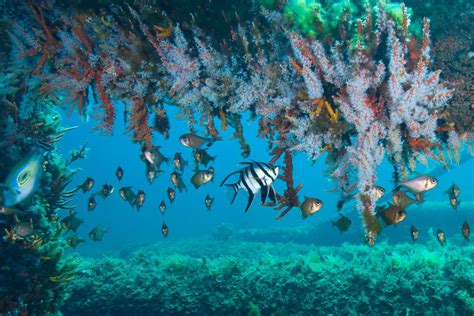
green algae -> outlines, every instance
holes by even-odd
[[[64,312],[69,315],[153,315],[157,314],[250,315],[368,314],[372,315],[391,314],[408,314],[443,315],[466,314],[473,312],[474,274],[474,246],[470,245],[441,248],[435,245],[390,244],[382,243],[374,248],[346,244],[340,247],[317,247],[310,245],[227,241],[203,240],[161,242],[156,245],[137,250],[126,258],[106,258],[85,260],[80,266],[79,276],[70,285],[70,296],[65,305]]]

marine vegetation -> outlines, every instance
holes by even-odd
[[[61,218],[72,207],[69,203],[74,191],[68,190],[67,186],[71,181],[75,171],[69,168],[66,158],[62,157],[55,148],[55,144],[69,129],[62,127],[60,116],[55,110],[55,106],[45,101],[29,99],[27,94],[19,94],[16,100],[3,99],[1,108],[3,112],[0,118],[0,178],[3,182],[0,198],[2,209],[0,216],[0,227],[2,234],[0,241],[0,313],[7,315],[45,315],[58,313],[65,297],[65,285],[72,280],[78,261],[76,257],[65,258],[64,254],[69,248],[61,222]],[[48,145],[48,151],[39,148]]]
[[[345,315],[361,314],[368,315],[393,314],[458,315],[474,313],[473,245],[439,247],[434,240],[425,245],[399,244],[395,245],[384,242],[372,249],[362,245],[352,245],[346,244],[342,247],[315,247],[311,245],[229,241],[215,241],[203,239],[178,242],[162,242],[154,246],[134,252],[126,258],[108,258],[84,260],[81,264],[78,276],[70,285],[71,295],[65,305],[64,312],[85,315],[99,315],[164,314],[168,315],[191,314],[247,315],[257,308],[261,315],[281,314],[304,315],[326,314]]]
[[[144,1],[117,3],[104,2],[99,12],[81,5],[75,8],[58,1],[30,2],[13,6],[3,0],[7,13],[3,23],[6,28],[11,55],[9,66],[2,70],[10,101],[23,82],[28,88],[28,97],[39,95],[50,102],[98,122],[97,129],[107,134],[113,134],[116,119],[122,111],[132,141],[142,144],[144,153],[157,151],[157,133],[170,138],[172,128],[167,113],[168,106],[179,106],[179,117],[187,120],[190,132],[179,139],[197,152],[202,143],[210,144],[221,139],[220,132],[232,127],[244,158],[252,153],[244,138],[241,116],[247,112],[259,125],[259,136],[268,139],[272,165],[282,159],[283,167],[279,178],[286,183],[286,190],[276,195],[276,203],[267,204],[281,211],[280,218],[303,203],[300,194],[303,184],[296,184],[293,175],[293,155],[304,151],[313,162],[324,154],[342,199],[355,196],[364,225],[367,241],[372,245],[379,232],[379,222],[375,217],[377,167],[386,156],[393,165],[393,177],[398,182],[407,179],[416,169],[416,164],[434,160],[446,166],[451,161],[458,162],[463,140],[471,136],[444,112],[454,90],[440,78],[441,71],[433,69],[431,59],[430,20],[412,17],[411,10],[401,3],[344,1],[333,3],[311,1],[257,2],[242,16],[221,12],[230,41],[223,37],[210,39],[199,18],[177,23],[160,8]],[[172,181],[181,192],[185,187],[179,173],[174,173]]]
[[[91,192],[87,210],[95,211],[97,195],[105,199],[114,192],[113,184],[94,188],[94,179],[88,178],[79,186],[68,188],[76,171],[71,169],[75,161],[87,158],[87,142],[63,158],[57,151],[58,142],[72,127],[62,127],[61,112],[96,122],[95,130],[108,136],[117,132],[117,120],[123,120],[131,141],[140,145],[140,157],[146,167],[146,178],[150,183],[164,172],[159,168],[172,157],[176,170],[168,175],[175,188],[168,187],[167,195],[171,205],[179,192],[188,190],[182,173],[188,163],[177,153],[169,153],[159,145],[161,139],[173,138],[181,142],[183,149],[193,153],[195,168],[191,182],[197,190],[214,178],[213,160],[218,159],[207,151],[229,128],[243,158],[252,158],[238,182],[232,186],[235,194],[241,188],[249,192],[248,209],[258,191],[265,206],[278,210],[277,220],[298,208],[307,222],[322,209],[324,201],[310,195],[294,175],[293,157],[304,152],[312,162],[324,158],[340,196],[339,211],[347,200],[355,198],[361,221],[340,215],[330,228],[345,232],[352,224],[361,222],[367,243],[374,245],[383,225],[397,224],[406,217],[405,206],[423,203],[423,193],[437,184],[435,176],[416,174],[418,165],[434,161],[447,168],[460,162],[463,149],[471,150],[473,126],[472,48],[466,24],[473,21],[467,14],[456,15],[445,7],[449,1],[426,2],[422,5],[413,2],[413,10],[402,3],[386,1],[248,0],[233,6],[234,1],[184,1],[179,7],[166,0],[95,1],[77,0],[50,0],[28,1],[0,0],[0,193],[0,272],[0,314],[45,315],[58,313],[68,287],[72,294],[66,309],[90,315],[116,314],[128,310],[137,313],[203,313],[201,300],[222,314],[287,312],[297,308],[304,313],[379,313],[388,307],[394,313],[474,313],[472,247],[452,248],[442,229],[435,234],[443,248],[381,244],[377,250],[365,247],[321,248],[303,257],[309,246],[278,247],[259,243],[231,244],[234,253],[261,251],[243,260],[232,255],[212,256],[204,251],[193,257],[191,249],[202,249],[201,245],[180,245],[189,252],[185,255],[170,255],[160,248],[152,253],[138,252],[128,259],[97,259],[81,263],[80,279],[74,281],[78,258],[63,255],[87,239],[74,233],[83,222],[71,200],[76,191]],[[393,181],[417,194],[412,198],[400,190],[391,195],[395,204],[382,208],[376,204],[386,191],[377,185],[377,167],[387,158],[393,167]],[[246,139],[243,120],[249,118],[258,125],[258,136],[267,141],[271,160],[261,164]],[[146,192],[123,185],[118,191],[123,200],[139,211],[147,199]],[[214,250],[240,236],[225,224],[214,231],[214,241],[204,241]],[[175,135],[169,109],[175,106],[189,129],[184,135]],[[457,20],[451,30],[442,30],[440,21],[434,23],[437,39],[433,46],[430,16],[439,12],[442,22]],[[87,237],[98,242],[107,234],[108,226],[95,226]],[[467,220],[462,228],[463,239],[469,240],[470,229]],[[273,181],[284,181],[284,192],[275,192]],[[378,262],[388,248],[394,252],[387,262]],[[119,166],[115,172],[118,182],[128,174]],[[453,208],[458,208],[457,195],[448,194]],[[161,234],[166,239],[170,229],[163,220]],[[208,194],[204,203],[209,211],[214,199]],[[123,305],[125,292],[136,305]],[[418,229],[412,225],[411,238],[418,241]],[[290,248],[295,252],[282,256],[275,252]],[[350,300],[354,292],[361,294],[356,303]],[[431,182],[419,189],[420,180]],[[163,200],[160,210],[165,214],[166,206]],[[365,266],[374,266],[368,275]],[[468,6],[460,0],[456,7]]]

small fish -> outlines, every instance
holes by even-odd
[[[245,165],[245,167],[241,169],[228,174],[221,183],[220,186],[223,186],[230,177],[235,174],[239,174],[239,177],[236,183],[225,185],[232,189],[234,194],[231,203],[232,205],[235,200],[238,192],[241,188],[249,193],[247,205],[244,212],[247,212],[251,205],[258,191],[261,190],[261,201],[263,204],[268,196],[272,202],[276,202],[276,193],[272,184],[278,176],[279,171],[279,167],[262,162],[251,161],[253,162],[243,162],[239,164]]]
[[[73,150],[70,154],[70,159],[67,164],[68,165],[69,165],[73,162],[79,159],[84,159],[86,158],[87,146],[87,141],[81,148],[78,152],[78,150]]]
[[[104,238],[103,237],[108,230],[104,228],[99,226],[95,226],[89,233],[88,236],[90,240],[95,241],[100,241]]]
[[[208,154],[207,150],[203,149],[196,149],[193,154],[196,162],[202,164],[206,167],[210,162],[215,160],[215,157]]]
[[[456,198],[458,197],[460,193],[460,187],[453,183],[452,185],[446,192],[450,197],[453,196]]]
[[[183,172],[184,168],[188,163],[188,162],[183,159],[181,153],[177,152],[174,156],[173,161],[175,167],[178,171]]]
[[[403,209],[408,206],[414,203],[418,203],[418,201],[408,196],[405,192],[401,191],[397,191],[392,194],[392,199],[395,205]]]
[[[362,216],[364,225],[366,231],[365,238],[370,247],[373,247],[375,243],[375,240],[380,232],[382,228],[381,224],[374,214],[369,210],[363,210]]]
[[[134,192],[133,191],[131,186],[126,186],[128,187],[123,187],[119,189],[119,194],[123,201],[128,202],[130,205],[134,205],[136,201],[136,196]]]
[[[444,246],[446,241],[445,238],[445,234],[443,230],[439,229],[437,231],[437,238],[441,246]]]
[[[169,230],[168,226],[164,223],[166,222],[163,222],[161,230],[162,232],[163,237],[166,238],[168,236]]]
[[[420,193],[415,193],[415,200],[419,203],[423,203],[424,201],[424,193],[422,192],[418,192]]]
[[[93,211],[96,207],[97,204],[95,199],[94,196],[90,196],[88,200],[88,210],[89,212]]]
[[[448,190],[446,193],[448,194],[450,204],[456,211],[459,206],[460,202],[458,199],[459,193],[460,193],[460,189],[457,185],[453,183],[453,184]]]
[[[204,203],[208,211],[211,211],[212,206],[214,199],[215,198],[211,197],[208,193],[205,198]]]
[[[387,226],[394,224],[397,224],[401,222],[405,219],[407,214],[405,210],[395,205],[389,204],[390,205],[386,208],[378,208],[377,211],[378,215],[380,215],[384,221]]]
[[[82,183],[82,184],[78,186],[81,190],[82,188],[83,193],[85,193],[91,190],[91,189],[94,185],[95,184],[95,180],[93,178],[89,177]]]
[[[214,175],[214,168],[211,167],[207,170],[197,170],[195,174],[191,177],[191,182],[194,186],[197,189],[201,186],[209,182],[213,179]]]
[[[35,234],[35,229],[34,231],[32,220],[28,221],[30,222],[19,222],[14,225],[13,230],[15,233],[17,235],[23,238],[25,238]]]
[[[115,189],[113,185],[105,184],[104,184],[100,190],[93,195],[98,195],[105,199],[106,198],[111,195],[114,191],[114,189]]]
[[[340,217],[337,221],[333,222],[332,221],[333,226],[337,227],[341,233],[342,233],[346,232],[349,228],[351,226],[352,222],[349,218],[341,214],[340,213]]]
[[[170,187],[168,187],[167,191],[167,195],[170,201],[170,203],[173,203],[176,197],[176,193],[174,189]]]
[[[302,219],[305,219],[310,216],[313,215],[319,211],[323,207],[323,203],[320,199],[314,198],[312,198],[304,196],[305,200],[303,202],[300,206],[300,207],[302,214]]]
[[[411,233],[411,236],[413,241],[417,241],[419,237],[419,230],[413,225],[412,224],[410,229]]]
[[[164,201],[165,200],[162,200],[159,206],[159,209],[162,214],[165,214],[166,210],[166,205]]]
[[[70,230],[74,232],[76,232],[79,227],[84,221],[81,219],[77,217],[75,212],[71,212],[70,214],[61,220],[61,227],[66,230]]]
[[[156,178],[158,174],[158,172],[154,166],[155,165],[149,164],[147,161],[146,166],[146,176],[149,183],[152,184],[153,182]]]
[[[146,195],[144,191],[140,190],[137,191],[136,200],[135,202],[137,209],[138,212],[143,205],[145,201]]]
[[[206,143],[209,148],[215,140],[211,138],[207,138],[199,136],[193,133],[189,133],[183,135],[179,137],[179,140],[183,146],[188,147],[195,149],[199,149],[202,145]]]
[[[3,185],[0,185],[0,200],[2,200],[3,205],[7,207],[12,207],[28,199],[31,195],[35,193],[38,187],[43,171],[44,153],[53,149],[51,145],[43,142],[39,142],[38,147],[30,154],[11,169]]]
[[[465,239],[465,240],[469,240],[470,232],[470,227],[467,221],[468,220],[465,220],[462,226],[462,234]]]
[[[385,193],[385,189],[383,187],[375,185],[372,189],[373,190],[373,194],[376,199],[377,200],[378,200],[383,197]]]
[[[116,171],[116,176],[119,182],[120,180],[121,182],[121,180],[123,177],[124,173],[123,169],[119,166]]]
[[[180,173],[176,172],[172,172],[170,175],[171,180],[173,184],[177,189],[178,187],[179,192],[182,192],[186,187],[182,178],[182,176]]]
[[[68,246],[74,249],[81,243],[85,242],[85,240],[75,235],[70,237],[66,240]]]
[[[458,206],[459,208],[460,202],[455,196],[451,196],[450,199],[450,204],[454,210],[457,210]]]
[[[398,187],[402,186],[407,188],[413,192],[416,193],[422,193],[430,190],[437,186],[438,182],[439,181],[435,178],[427,175],[422,175],[412,179],[405,181],[403,181],[398,183]]]
[[[10,215],[19,214],[23,214],[26,213],[15,208],[11,208],[3,206],[1,206],[0,209],[0,214],[7,216]]]
[[[159,150],[160,147],[154,147],[150,148],[144,147],[142,149],[142,160],[143,160],[152,165],[158,170],[159,170],[162,163],[168,163],[169,159],[169,158],[165,157]]]

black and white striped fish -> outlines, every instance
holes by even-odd
[[[233,184],[225,184],[233,189],[234,193],[231,204],[235,201],[237,194],[240,189],[243,189],[249,193],[249,197],[245,212],[247,212],[253,201],[256,194],[261,190],[261,200],[263,204],[268,196],[272,202],[276,202],[276,193],[272,184],[277,177],[278,177],[279,167],[262,162],[251,161],[253,162],[241,162],[242,165],[246,165],[246,167],[231,173],[225,177],[221,184],[222,187],[231,175],[239,174],[239,178],[237,182]]]

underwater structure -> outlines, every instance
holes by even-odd
[[[389,290],[378,282],[390,271],[411,271],[414,266],[426,269],[422,274],[427,280],[406,275],[400,288],[410,293],[415,288],[430,289],[405,306],[431,306],[426,314],[474,312],[472,257],[472,247],[450,248],[449,259],[440,259],[438,253],[426,251],[419,259],[414,250],[399,246],[395,250],[401,253],[390,266],[370,261],[367,246],[353,246],[329,255],[323,249],[296,258],[262,257],[246,263],[231,257],[207,259],[208,253],[198,257],[134,254],[130,262],[123,259],[99,259],[81,264],[78,258],[64,254],[81,242],[73,232],[82,224],[69,200],[79,188],[69,187],[76,171],[69,160],[59,154],[55,145],[72,127],[62,125],[62,112],[96,122],[96,132],[113,136],[117,120],[124,120],[131,142],[139,143],[143,154],[158,151],[159,137],[175,137],[169,107],[179,108],[179,118],[186,121],[190,133],[214,141],[222,140],[221,132],[232,129],[232,138],[244,158],[250,157],[252,148],[246,139],[242,119],[246,114],[258,123],[258,136],[267,140],[272,159],[267,163],[283,165],[279,180],[285,182],[285,191],[276,193],[276,201],[266,205],[279,211],[278,219],[303,207],[306,198],[300,194],[303,185],[294,176],[293,157],[302,152],[313,162],[325,156],[328,173],[337,185],[341,203],[356,198],[365,241],[373,247],[383,225],[376,216],[377,188],[377,168],[386,157],[392,165],[394,182],[401,182],[413,176],[418,165],[434,161],[445,167],[458,164],[463,151],[472,156],[473,67],[472,44],[464,35],[472,19],[452,12],[472,12],[472,4],[462,0],[449,11],[450,1],[417,2],[296,0],[198,1],[64,1],[58,0],[24,1],[0,0],[1,15],[0,84],[0,181],[2,185],[0,228],[4,235],[0,243],[0,314],[57,315],[68,297],[65,314],[130,314],[120,295],[106,303],[104,284],[112,277],[116,282],[107,286],[136,290],[134,313],[166,314],[195,313],[265,314],[291,310],[291,305],[303,312],[378,313],[389,304],[404,306],[397,294],[385,292],[384,296],[363,298],[377,303],[369,307],[353,305],[347,295],[358,284],[368,291]],[[346,301],[337,303],[321,296],[322,308],[304,304],[310,298],[297,295],[312,284],[331,285],[331,276],[343,274],[353,272],[342,286],[326,293]],[[227,291],[226,300],[211,294],[206,298],[214,310],[190,308],[198,296],[179,296],[191,283],[203,285],[213,283],[209,292]],[[288,279],[296,272],[304,274],[303,280],[287,280],[295,290],[280,302],[266,301],[264,295],[279,296],[289,284],[280,284],[270,295],[258,287],[247,293],[238,292],[250,284],[263,288],[277,279]],[[369,275],[360,276],[344,263],[349,258],[360,258],[359,267],[371,264],[378,268],[375,282]],[[247,278],[258,269],[262,261],[268,263],[270,271],[262,271],[262,280]],[[147,292],[149,283],[162,282],[163,288],[176,292]],[[84,302],[82,293],[93,288],[95,300]],[[25,183],[34,182],[21,201],[18,193]],[[449,31],[439,25],[451,20],[454,13],[457,21]],[[251,245],[234,243],[235,251],[250,251]],[[33,174],[20,172],[33,161],[37,166]],[[143,274],[128,276],[129,265],[140,268]],[[447,275],[446,286],[435,283],[438,274]],[[159,173],[159,166],[143,160],[151,172]],[[233,238],[229,229],[221,228],[226,233],[219,243]],[[143,277],[151,274],[171,276],[161,280]],[[408,307],[388,312],[412,314]],[[446,300],[454,302],[451,308],[439,307]],[[182,279],[196,270],[195,279]],[[75,153],[76,158],[83,156],[83,148]],[[389,248],[384,242],[376,252]],[[438,22],[428,19],[436,13]],[[161,296],[156,305],[147,305]]]

